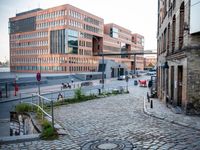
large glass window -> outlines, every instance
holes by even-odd
[[[68,32],[68,53],[78,54],[78,32],[74,30],[68,30],[67,34]]]
[[[78,54],[78,47],[74,47],[70,46],[68,48],[69,53],[76,54]]]
[[[118,29],[114,27],[110,29],[110,36],[114,38],[118,38]]]
[[[75,37],[68,36],[68,46],[73,46],[77,47],[78,45],[78,39],[79,38]]]
[[[61,30],[55,30],[50,32],[50,52],[53,54],[60,54],[65,53],[65,30],[63,29]]]
[[[78,32],[74,30],[68,30],[68,36],[78,37]]]

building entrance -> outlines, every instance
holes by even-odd
[[[182,87],[183,73],[183,66],[178,66],[178,83],[177,81],[178,86],[177,84],[178,89],[178,93],[177,106],[181,106],[182,104]]]

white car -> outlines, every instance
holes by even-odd
[[[118,80],[125,80],[125,75],[122,75],[118,77]]]
[[[146,74],[151,76],[156,75],[156,71],[150,71]]]

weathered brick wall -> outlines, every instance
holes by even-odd
[[[196,49],[192,49],[187,51],[188,59],[188,75],[187,88],[188,100],[187,109],[187,113],[200,113],[200,47]]]

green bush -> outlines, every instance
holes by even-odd
[[[58,138],[58,135],[56,131],[52,126],[47,120],[44,120],[42,124],[42,131],[41,136],[40,134],[41,139],[48,140],[52,140]]]
[[[52,127],[51,126],[51,124],[46,120],[44,120],[42,124],[42,128],[45,129]]]
[[[75,90],[75,94],[74,99],[78,100],[78,101],[83,99],[83,98],[86,96],[82,93],[81,88],[79,88]]]
[[[112,93],[114,95],[120,94],[119,90],[113,90]]]
[[[32,106],[28,104],[24,103],[19,103],[21,104],[16,105],[15,110],[16,112],[21,113],[28,112],[32,111]]]

